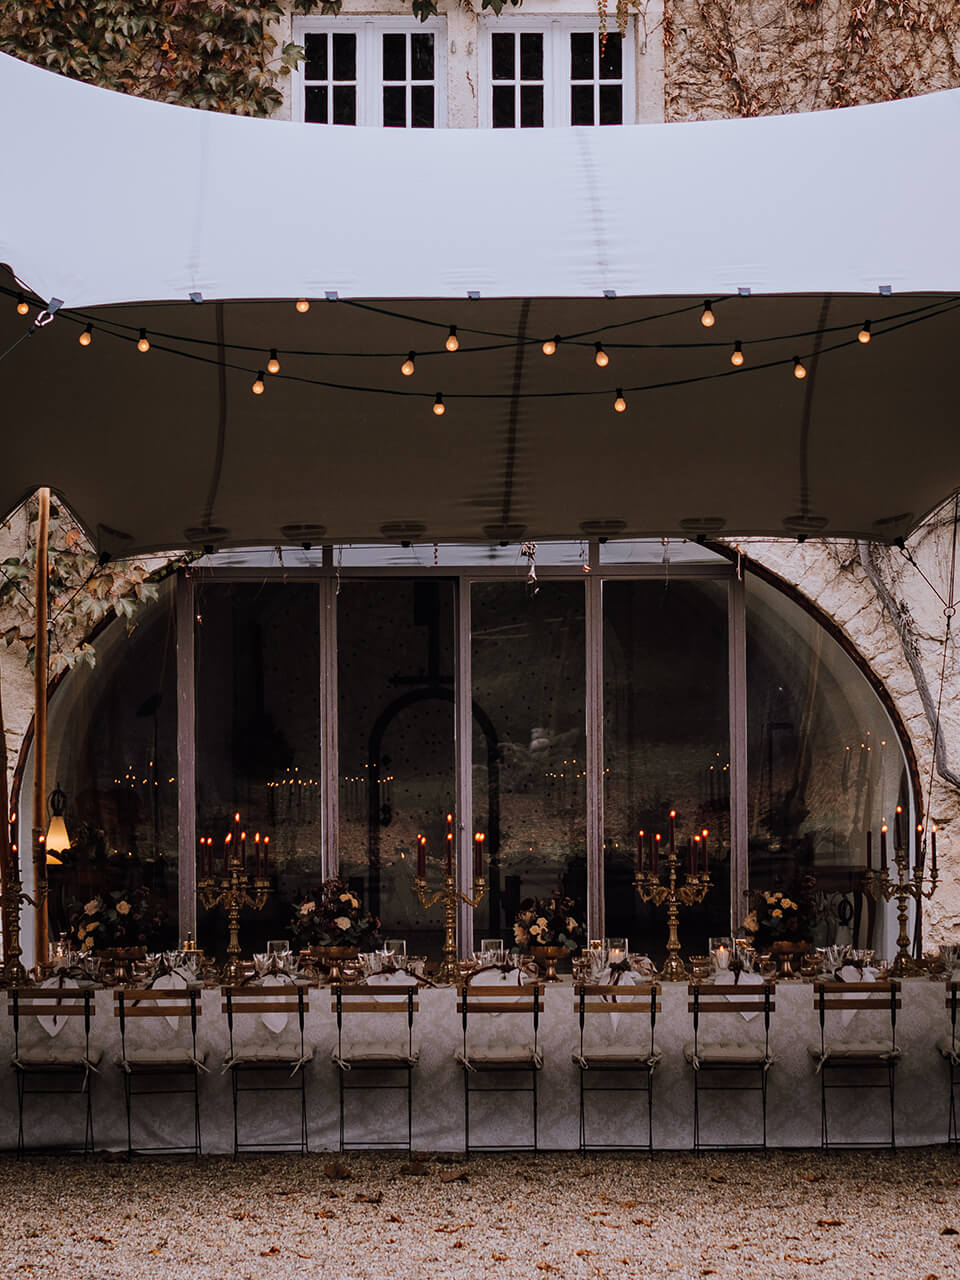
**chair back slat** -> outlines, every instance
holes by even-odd
[[[538,1014],[543,1006],[543,986],[535,984],[514,987],[504,984],[481,986],[471,984],[461,987],[458,992],[457,1011],[462,1014],[468,1012],[479,1014],[510,1012],[530,1014]]]
[[[259,986],[248,985],[239,987],[221,987],[222,1001],[221,1010],[225,1013],[241,1014],[284,1013],[298,1013],[302,1007],[304,1013],[309,1012],[309,1001],[304,988],[299,986]]]
[[[18,1013],[21,1017],[26,1015],[67,1017],[84,1015],[92,995],[91,989],[59,988],[16,988],[8,993],[8,1015],[13,1016]]]
[[[336,986],[331,995],[331,1011],[345,1014],[360,1013],[407,1014],[419,1012],[419,988],[410,985],[390,986],[356,984]]]
[[[821,1039],[821,1046],[824,1052],[827,1044],[826,1017],[827,1012],[846,1013],[862,1012],[888,1015],[891,1048],[896,1048],[896,1032],[897,1014],[903,1004],[900,994],[901,984],[896,978],[871,982],[816,981],[814,985],[814,1004],[819,1016]]]
[[[203,1006],[198,1002],[196,990],[187,989],[119,988],[114,990],[113,1013],[118,1018],[143,1017],[147,1018],[200,1016]]]
[[[659,983],[647,984],[619,984],[611,985],[583,984],[574,991],[574,1010],[585,1014],[600,1013],[641,1013],[649,1016],[652,1012],[662,1012]]]

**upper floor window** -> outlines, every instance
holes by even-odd
[[[596,26],[581,22],[557,20],[536,23],[532,18],[528,22],[512,20],[509,26],[487,21],[481,46],[481,83],[483,87],[480,124],[495,128],[528,128],[622,124],[633,120],[633,84],[623,38],[616,30],[602,37]]]
[[[305,122],[407,128],[435,128],[445,124],[445,75],[443,31],[440,21],[424,23],[408,20],[351,21],[342,17],[329,24],[313,24],[299,33],[306,53],[298,88],[302,98],[297,113]]]

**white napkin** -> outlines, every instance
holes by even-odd
[[[876,982],[880,972],[875,968],[865,966],[862,971],[857,966],[851,965],[843,965],[835,975],[838,981],[850,983],[863,982]],[[856,1015],[857,1009],[842,1010],[839,1015],[839,1023],[846,1028]]]
[[[729,986],[735,988],[726,999],[736,1001],[736,987],[762,986],[764,982],[763,976],[759,973],[741,971],[738,983],[735,973],[729,969],[719,969],[714,976],[714,986]],[[761,1009],[749,1012],[741,1011],[741,1016],[746,1022],[760,1015]]]
[[[273,1033],[279,1035],[286,1027],[289,1015],[284,1012],[270,1012],[260,1014],[261,1021],[265,1027]],[[291,984],[289,980],[280,975],[265,975],[258,984],[264,987],[280,987],[289,988]]]
[[[57,1036],[66,1024],[67,1017],[52,1015],[37,1015],[37,1020],[46,1033],[51,1037]],[[76,980],[69,978],[61,978],[56,975],[45,980],[41,985],[45,989],[59,988],[64,989],[77,989],[79,985]]]
[[[185,989],[188,985],[186,979],[177,971],[159,976],[153,982],[150,987],[162,990],[168,990]],[[179,1017],[175,1015],[166,1015],[166,1021],[174,1031],[179,1027]]]
[[[639,985],[649,985],[652,980],[651,975],[630,970],[613,972],[608,965],[599,974],[595,983],[600,986],[616,986],[625,987]],[[611,1001],[610,1015],[611,1028],[616,1029],[622,1015],[617,1011],[614,996],[603,996],[604,1001]]]
[[[394,972],[380,972],[370,975],[366,980],[366,986],[399,986],[406,987],[418,985],[417,977],[403,970],[398,970]]]

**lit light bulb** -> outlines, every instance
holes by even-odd
[[[451,326],[445,342],[445,347],[448,352],[456,352],[459,348],[460,344],[458,339],[456,326]]]
[[[598,342],[595,345],[595,362],[598,367],[606,367],[609,363],[609,357],[603,348],[602,343]]]
[[[437,393],[433,407],[434,414],[438,416],[443,416],[445,412],[445,407],[442,394],[441,393]]]
[[[251,389],[254,395],[262,395],[265,389],[264,378],[264,371],[258,371],[256,379],[252,384]]]
[[[23,316],[27,315],[29,311],[29,306],[22,293],[17,296],[16,310],[18,315]]]
[[[280,362],[279,362],[276,349],[271,349],[270,353],[270,357],[267,363],[267,371],[271,374],[277,374],[280,370]]]
[[[702,326],[708,328],[713,327],[715,323],[715,316],[712,310],[710,300],[704,300],[703,309],[700,319]]]
[[[793,374],[796,379],[801,380],[807,376],[807,372],[799,357],[793,357]]]
[[[90,345],[92,341],[92,325],[88,323],[77,340],[82,347],[86,347]]]
[[[305,298],[300,298],[296,303],[296,309],[299,314],[304,314],[310,310],[310,302]]]
[[[401,373],[406,377],[412,376],[415,371],[415,352],[411,351],[408,356],[401,365]]]
[[[551,356],[556,353],[559,341],[559,336],[556,336],[552,339],[545,340],[542,346],[542,353],[546,356]]]
[[[864,345],[869,344],[871,340],[871,323],[868,319],[863,325],[857,336],[860,343]]]
[[[614,403],[614,410],[618,413],[622,413],[626,411],[627,403],[623,395],[623,392],[621,388],[617,388],[616,393],[616,397]]]
[[[736,341],[730,357],[730,363],[736,367],[741,367],[744,363],[744,355],[742,349],[742,345],[740,341]]]
[[[150,350],[150,343],[146,335],[146,330],[141,328],[139,332],[139,338],[137,344],[138,352],[145,353]]]

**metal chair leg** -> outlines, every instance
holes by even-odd
[[[653,1151],[653,1092],[654,1078],[653,1071],[648,1069],[647,1085],[648,1101],[648,1153],[652,1155]]]
[[[94,1152],[94,1138],[93,1123],[92,1100],[90,1082],[88,1078],[83,1086],[86,1094],[86,1113],[84,1143],[84,1159]]]
[[[538,1073],[535,1069],[532,1073],[533,1079],[533,1118],[534,1140],[534,1153],[539,1153],[538,1134]]]
[[[699,1103],[699,1072],[695,1067],[694,1075],[694,1150],[698,1155],[700,1151],[700,1126]]]
[[[767,1150],[767,1071],[761,1066],[761,1090],[762,1096],[761,1100],[762,1110],[762,1144],[763,1150]]]
[[[470,1160],[470,1130],[469,1107],[469,1079],[467,1069],[465,1066],[463,1072],[464,1094],[464,1123],[465,1145],[465,1159]]]
[[[202,1153],[200,1122],[199,1091],[199,1070],[195,1065],[193,1069],[194,1083],[194,1121],[195,1141],[194,1146],[195,1156],[195,1160],[199,1160]]]
[[[234,1160],[238,1159],[239,1150],[238,1127],[238,1101],[239,1095],[237,1070],[235,1066],[231,1070],[233,1098],[234,1126]]]
[[[584,1069],[581,1065],[579,1069],[579,1143],[580,1153],[584,1154],[586,1145],[585,1140],[585,1098]]]
[[[890,1144],[892,1152],[896,1150],[895,1111],[895,1063],[889,1063],[888,1067],[891,1133],[891,1140]]]
[[[24,1127],[23,1122],[25,1087],[24,1073],[17,1069],[18,1115],[19,1113],[17,1156],[18,1160],[23,1159],[24,1155]]]
[[[407,1104],[408,1126],[408,1154],[412,1153],[412,1068],[408,1066],[407,1071],[408,1078],[407,1085]]]
[[[127,1154],[128,1162],[132,1161],[132,1119],[131,1115],[132,1105],[132,1081],[130,1071],[124,1071],[124,1089],[126,1113],[127,1133]]]
[[[825,1151],[829,1149],[827,1114],[826,1089],[824,1074],[826,1070],[825,1062],[821,1067],[820,1077],[821,1075],[821,1148]]]

